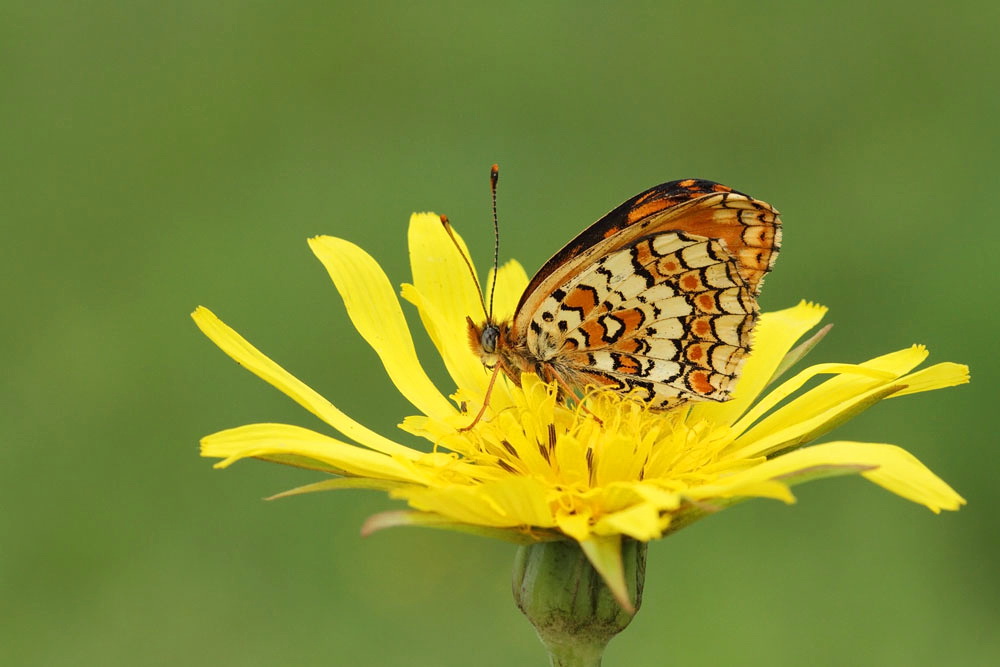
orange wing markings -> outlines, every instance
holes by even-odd
[[[623,324],[623,329],[622,336],[629,337],[633,336],[639,332],[640,328],[646,321],[647,317],[643,310],[638,308],[633,307],[614,312],[612,316]]]
[[[713,295],[708,293],[707,290],[695,297],[697,303],[699,308],[702,312],[712,312],[716,310],[716,301]]]
[[[548,307],[567,314],[555,326],[566,330],[561,344],[549,331],[545,340],[551,344],[552,354],[544,361],[574,385],[590,383],[597,377],[600,385],[640,391],[653,406],[666,407],[690,399],[726,400],[749,343],[749,334],[757,309],[739,272],[729,266],[735,261],[720,241],[673,231],[643,238],[633,245],[602,257],[552,294],[563,297],[562,303],[546,301]],[[580,312],[580,305],[590,308],[587,318],[574,322],[568,311]],[[586,289],[587,298],[585,304],[569,296]],[[647,278],[633,281],[633,275]]]
[[[720,184],[694,178],[660,185],[630,199],[578,235],[541,267],[521,297],[513,322],[501,324],[500,369],[513,377],[514,369],[534,370],[547,380],[558,380],[565,391],[594,384],[633,394],[656,408],[668,408],[690,400],[728,400],[749,349],[750,336],[757,317],[756,296],[780,249],[781,221],[774,207]]]
[[[651,221],[651,227],[674,227],[691,235],[721,240],[737,261],[737,267],[753,293],[757,295],[763,277],[773,266],[780,248],[781,234],[780,219],[776,210],[765,204],[754,200],[730,195],[718,197],[718,206],[694,208],[678,219],[669,219],[661,223]]]
[[[684,292],[691,293],[695,293],[705,291],[705,287],[701,280],[699,275],[695,273],[688,273],[678,281]]]
[[[655,200],[642,203],[629,211],[626,220],[626,225],[631,225],[638,221],[655,214],[673,205],[671,202],[664,200]]]
[[[624,338],[615,344],[616,349],[626,354],[634,354],[644,352],[645,348],[641,340],[639,340],[634,337],[627,337],[629,338]]]
[[[591,319],[583,322],[577,329],[583,334],[584,338],[582,347],[590,349],[604,346],[603,342],[606,330],[597,319]]]
[[[701,370],[692,372],[687,376],[687,381],[694,391],[699,394],[709,395],[716,391],[716,387],[710,382],[710,372]]]
[[[702,344],[696,343],[688,346],[685,350],[685,355],[688,360],[696,365],[701,366],[706,356],[704,348]]]
[[[660,184],[625,201],[575,237],[547,261],[531,280],[517,308],[517,312],[533,312],[538,305],[537,294],[548,294],[566,281],[566,277],[577,273],[591,262],[619,248],[632,244],[641,236],[670,230],[670,220],[683,219],[699,208],[747,207],[739,201],[752,202],[749,206],[774,211],[770,206],[724,185],[701,179],[687,179]],[[672,228],[685,229],[683,223]]]
[[[735,346],[739,346],[749,340],[749,326],[752,326],[752,321],[748,323],[746,313],[738,314],[707,314],[703,313],[691,317],[688,323],[688,329],[696,339],[712,342],[720,342]]]
[[[689,324],[689,330],[701,339],[710,339],[713,335],[712,322],[710,318],[703,316],[692,318]]]
[[[598,291],[589,285],[578,285],[569,291],[562,301],[562,306],[567,309],[571,309],[579,311],[581,319],[585,319],[598,305],[600,301]]]
[[[718,183],[696,179],[687,179],[657,186],[633,199],[626,218],[629,224],[633,224],[646,217],[676,206],[684,202],[699,198],[709,194],[718,193],[733,193],[732,188]]]
[[[616,355],[616,369],[618,372],[630,375],[638,375],[642,370],[642,365],[638,358],[630,355],[620,353]]]

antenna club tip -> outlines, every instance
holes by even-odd
[[[498,178],[499,170],[499,166],[496,162],[491,167],[491,179],[495,180]]]
[[[441,214],[439,217],[442,224],[446,227],[450,226],[450,221],[447,215]]]

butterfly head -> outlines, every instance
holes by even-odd
[[[488,324],[482,331],[480,338],[480,343],[484,354],[495,355],[499,340],[500,332],[499,327],[493,324]]]
[[[488,320],[481,325],[477,325],[471,318],[467,318],[469,340],[470,346],[474,353],[478,354],[484,366],[491,368],[495,367],[499,360],[500,352],[503,342],[503,326]]]

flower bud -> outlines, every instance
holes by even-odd
[[[534,626],[541,640],[548,648],[553,665],[599,665],[606,644],[629,624],[640,605],[645,571],[646,543],[627,539],[622,541],[622,557],[629,598],[634,610],[624,609],[575,541],[556,541],[536,543],[520,547],[516,556],[513,574],[513,592],[517,605]]]

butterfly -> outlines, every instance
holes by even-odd
[[[490,388],[500,371],[519,386],[521,372],[531,372],[548,382],[558,382],[562,397],[572,397],[592,385],[628,394],[655,409],[669,409],[691,401],[728,401],[751,346],[751,335],[758,316],[757,300],[765,274],[772,269],[780,249],[781,225],[778,211],[769,204],[709,180],[687,179],[660,184],[627,200],[570,241],[541,267],[527,286],[510,321],[495,321],[490,313],[482,323],[467,319],[470,345],[486,367],[494,369]],[[497,168],[494,164],[492,179],[495,203]]]

